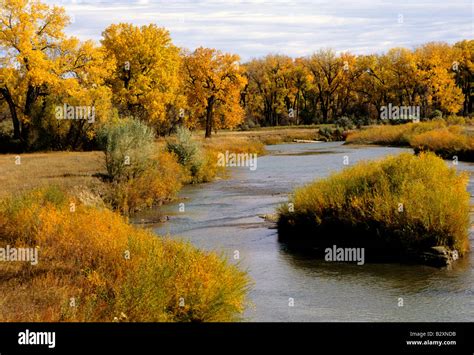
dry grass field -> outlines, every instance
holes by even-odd
[[[103,152],[57,152],[22,154],[18,155],[12,154],[0,155],[0,197],[3,197],[11,193],[15,194],[35,188],[51,185],[58,185],[71,189],[76,186],[84,186],[94,189],[100,188],[102,183],[98,174],[105,173]]]

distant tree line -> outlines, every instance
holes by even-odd
[[[310,56],[296,59],[283,55],[271,55],[242,64],[238,55],[202,47],[192,51],[179,48],[173,44],[168,31],[153,24],[142,26],[124,23],[114,24],[105,29],[99,44],[66,36],[63,30],[70,22],[63,8],[29,0],[0,0],[0,140],[17,144],[24,149],[86,149],[95,147],[97,133],[103,124],[124,117],[131,117],[146,123],[160,135],[170,134],[179,126],[204,129],[206,138],[219,129],[241,127],[330,123],[341,117],[350,117],[362,124],[378,118],[382,107],[387,104],[420,106],[423,118],[438,114],[472,115],[474,72],[474,40],[464,40],[452,45],[444,43],[428,43],[415,49],[395,48],[383,55],[358,55],[321,50]],[[93,112],[94,117],[84,117],[83,112]]]

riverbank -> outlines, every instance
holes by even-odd
[[[466,121],[437,119],[432,121],[416,123],[410,123],[395,125],[390,125],[370,126],[360,130],[349,132],[345,142],[348,144],[371,144],[389,146],[411,147],[418,153],[424,151],[432,151],[442,158],[456,161],[460,160],[467,161],[474,161],[474,139],[473,128],[471,122],[467,125]]]
[[[1,247],[13,252],[7,258],[2,254],[0,265],[1,282],[0,321],[9,322],[172,322],[234,321],[239,320],[247,305],[246,299],[250,282],[248,276],[235,265],[231,265],[215,253],[201,251],[187,243],[157,236],[149,231],[130,225],[126,219],[106,208],[88,205],[58,188],[51,187],[37,190],[0,201],[0,239]],[[35,259],[22,258],[31,254],[18,251],[25,248],[35,251]]]
[[[126,190],[124,202],[130,207],[130,203],[144,201],[151,208],[155,201],[171,201],[183,184],[193,182],[176,156],[166,150],[166,142],[158,141],[153,148],[155,160],[142,175],[116,182],[110,180],[104,152],[55,152],[1,156],[0,232],[1,250],[15,251],[26,248],[36,251],[38,257],[32,262],[9,256],[0,263],[1,283],[0,321],[54,321],[143,322],[188,321],[195,322],[212,321],[216,322],[239,321],[247,305],[247,296],[251,283],[247,273],[215,253],[201,251],[187,243],[162,237],[158,238],[148,230],[131,225],[121,214],[124,210],[109,203],[111,195],[121,198]],[[244,139],[209,141],[201,152],[205,157],[204,164],[217,165],[217,153],[227,151],[265,153],[261,143]],[[216,177],[225,167],[211,171],[204,166],[207,182]]]
[[[110,187],[104,178],[106,174],[104,153],[99,151],[90,151],[86,152],[46,152],[15,154],[0,154],[0,169],[2,173],[0,177],[0,198],[28,191],[37,188],[55,185],[70,191],[79,193],[87,191],[98,196],[104,196]],[[265,154],[265,150],[262,144],[244,135],[228,134],[207,140],[196,138],[203,146],[206,152],[215,157],[215,165],[217,165],[217,153],[229,151],[236,153],[243,153],[247,152],[261,156]],[[162,138],[156,141],[156,151],[164,151],[166,144],[166,140]],[[210,176],[209,181],[219,176],[224,178],[226,169],[221,169]]]
[[[68,190],[81,192],[86,190],[103,197],[108,187],[104,177],[107,173],[105,166],[103,151],[87,151],[85,152],[47,152],[12,154],[0,154],[0,169],[3,173],[0,177],[0,198],[12,194],[16,194],[35,188],[53,185],[61,186]],[[317,131],[323,127],[330,127],[334,125],[310,125],[312,126],[278,127],[262,128],[246,131],[220,131],[210,139],[204,139],[201,131],[194,132],[193,137],[201,144],[205,151],[211,153],[216,160],[219,152],[247,153],[256,154],[261,157],[266,154],[264,146],[285,143],[292,143],[296,140],[317,140]],[[160,151],[164,150],[169,136],[156,140],[156,149]],[[225,177],[224,168],[211,174],[208,181],[212,181],[216,177]]]

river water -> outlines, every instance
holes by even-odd
[[[268,224],[257,215],[274,213],[277,206],[287,201],[288,195],[296,187],[344,168],[343,161],[346,156],[350,165],[360,160],[376,159],[388,155],[412,150],[399,148],[343,146],[340,142],[330,143],[290,144],[277,145],[266,147],[270,154],[258,158],[258,165],[255,172],[246,167],[232,168],[230,178],[203,185],[187,186],[180,192],[180,201],[139,215],[137,219],[154,219],[158,213],[170,216],[169,222],[152,226],[157,234],[188,240],[197,247],[222,253],[233,263],[248,271],[254,283],[249,296],[252,304],[245,313],[246,321],[316,321],[320,322],[343,321],[474,321],[474,252],[456,263],[452,269],[440,269],[419,265],[381,264],[330,263],[310,258],[287,250],[277,241],[277,230],[268,228]],[[474,173],[474,164],[460,162],[456,168]],[[470,178],[469,191],[474,196],[474,186]],[[184,212],[179,212],[179,203],[184,203]],[[471,232],[471,244],[474,250],[474,239]],[[239,260],[234,260],[238,253]]]

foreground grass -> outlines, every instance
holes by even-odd
[[[457,125],[450,125],[443,120],[436,120],[431,122],[414,123],[410,123],[399,125],[385,125],[372,127],[359,131],[351,132],[346,139],[346,143],[351,144],[374,144],[394,146],[408,146],[413,148],[416,152],[423,151],[433,151],[438,155],[446,159],[452,159],[456,156],[461,160],[474,161],[474,138],[465,126]]]
[[[39,261],[36,266],[26,262],[0,262],[0,291],[2,295],[0,302],[0,321],[112,321],[116,319],[123,321],[232,321],[239,320],[245,307],[249,280],[245,273],[215,254],[200,251],[186,243],[156,237],[153,233],[130,226],[123,217],[107,209],[88,206],[57,188],[48,188],[31,192],[24,195],[5,199],[0,204],[0,247],[38,247]],[[71,202],[76,205],[71,209]]]
[[[441,159],[432,154],[422,153],[418,156],[404,154],[374,162],[363,162],[333,175],[327,179],[316,181],[295,191],[292,201],[294,208],[293,212],[287,205],[280,207],[278,224],[280,240],[306,243],[311,246],[346,245],[365,247],[369,249],[368,257],[376,260],[378,256],[400,258],[412,251],[419,252],[435,246],[444,246],[462,255],[468,251],[469,197],[466,187],[468,179],[465,174],[458,174]]]

